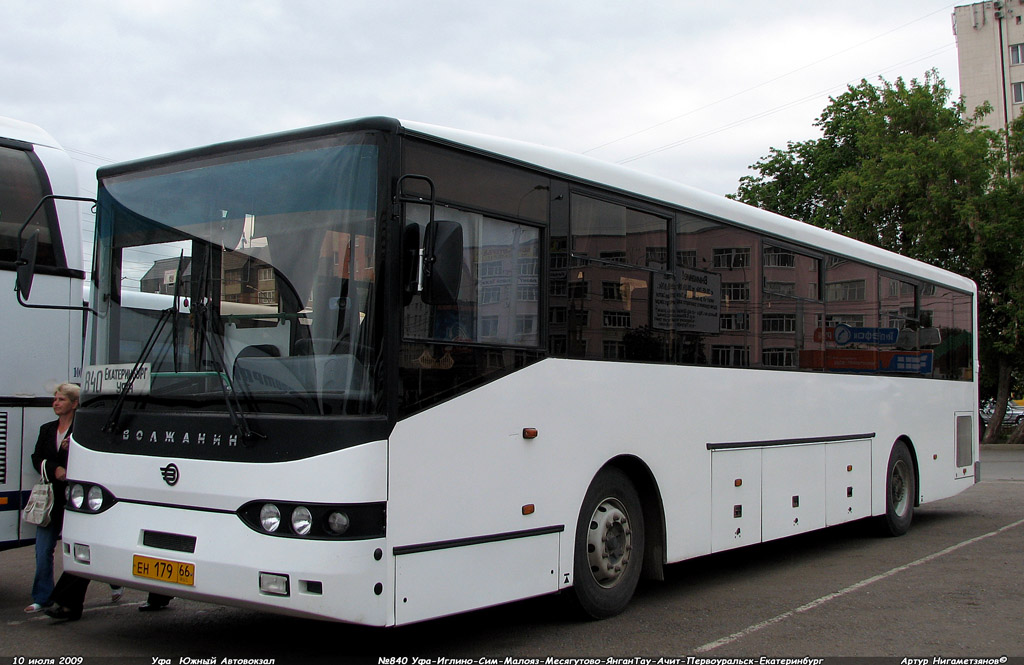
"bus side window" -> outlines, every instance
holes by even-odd
[[[563,291],[551,293],[553,310],[548,314],[554,342],[560,344],[564,338],[565,351],[571,357],[592,359],[667,362],[670,357],[672,324],[664,306],[658,306],[655,294],[663,292],[669,276],[668,238],[668,218],[618,203],[573,193],[570,198],[570,235],[567,273],[558,272],[568,280]]]
[[[49,182],[35,155],[29,150],[0,146],[0,170],[4,175],[0,180],[0,262],[14,262],[18,257],[18,231],[43,196],[51,194]],[[53,201],[49,201],[35,215],[23,234],[23,239],[30,237],[34,231],[39,231],[39,243],[35,265],[56,267],[57,263],[52,241],[52,230],[57,228]]]
[[[434,305],[425,303],[419,294],[406,295],[408,302],[403,310],[402,344],[399,363],[403,395],[403,410],[412,411],[477,386],[494,375],[508,371],[540,357],[539,287],[540,283],[541,230],[534,226],[496,219],[486,215],[450,207],[439,207],[436,216],[458,222],[463,228],[463,272],[457,302]],[[406,207],[406,238],[417,237],[409,228],[416,224],[423,226],[429,211],[425,205],[411,204]]]

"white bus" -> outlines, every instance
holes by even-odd
[[[0,549],[31,543],[35,536],[34,528],[21,521],[19,512],[39,474],[30,461],[41,424],[56,418],[52,412],[53,390],[64,381],[77,381],[81,370],[82,328],[81,310],[69,309],[82,306],[83,263],[76,173],[71,158],[49,134],[35,125],[0,117],[0,291],[10,295],[16,288],[20,233],[23,245],[36,237],[35,279],[28,303],[43,302],[64,308],[39,310],[20,308],[12,295],[4,302],[0,324],[0,468]]]
[[[779,216],[578,155],[421,124],[370,118],[206,147],[99,169],[95,275],[98,316],[90,318],[83,397],[70,460],[71,492],[64,533],[65,568],[86,577],[198,600],[375,626],[400,625],[535,596],[565,592],[591,617],[609,616],[625,608],[641,576],[659,578],[666,564],[868,517],[897,536],[909,528],[915,505],[957,494],[978,480],[976,288],[970,280]],[[123,317],[121,287],[127,266],[138,266],[143,291],[174,293],[180,303],[157,325],[141,331]],[[264,306],[251,314],[230,314],[235,302]]]

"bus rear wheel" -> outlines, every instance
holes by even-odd
[[[886,480],[886,512],[884,516],[884,533],[893,536],[901,536],[909,530],[912,521],[916,494],[916,485],[913,460],[907,445],[899,440],[894,446],[889,457]]]
[[[587,492],[580,513],[576,529],[574,559],[574,598],[585,616],[596,619],[613,616],[623,611],[631,599],[639,580],[644,557],[644,530],[642,509],[636,489],[624,472],[614,468],[607,468],[597,475]]]

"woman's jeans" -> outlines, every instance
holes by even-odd
[[[52,523],[45,527],[37,527],[36,534],[35,549],[36,563],[32,591],[32,601],[41,605],[50,604],[50,599],[54,586],[54,553],[57,541],[60,536],[60,522]]]

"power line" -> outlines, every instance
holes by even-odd
[[[99,163],[103,163],[107,164],[112,163],[116,160],[104,156],[65,146],[64,149],[67,152],[86,157],[95,160],[99,160]],[[83,159],[79,161],[87,161],[89,160]]]
[[[849,82],[839,85],[834,85],[801,98],[732,122],[714,129],[710,130],[651,149],[617,161],[618,164],[625,164],[719,133],[746,123],[766,117],[826,94],[849,87]],[[872,78],[894,69],[932,58],[941,53],[949,50],[954,47],[947,45],[912,59],[892,65],[862,78]]]
[[[938,13],[952,9],[955,5],[948,5],[854,45],[778,76],[740,91],[645,128],[620,137],[583,151],[583,155],[661,127],[681,119],[774,83],[780,80],[815,66],[821,63],[858,48],[933,16]],[[631,158],[625,161],[632,161]]]

